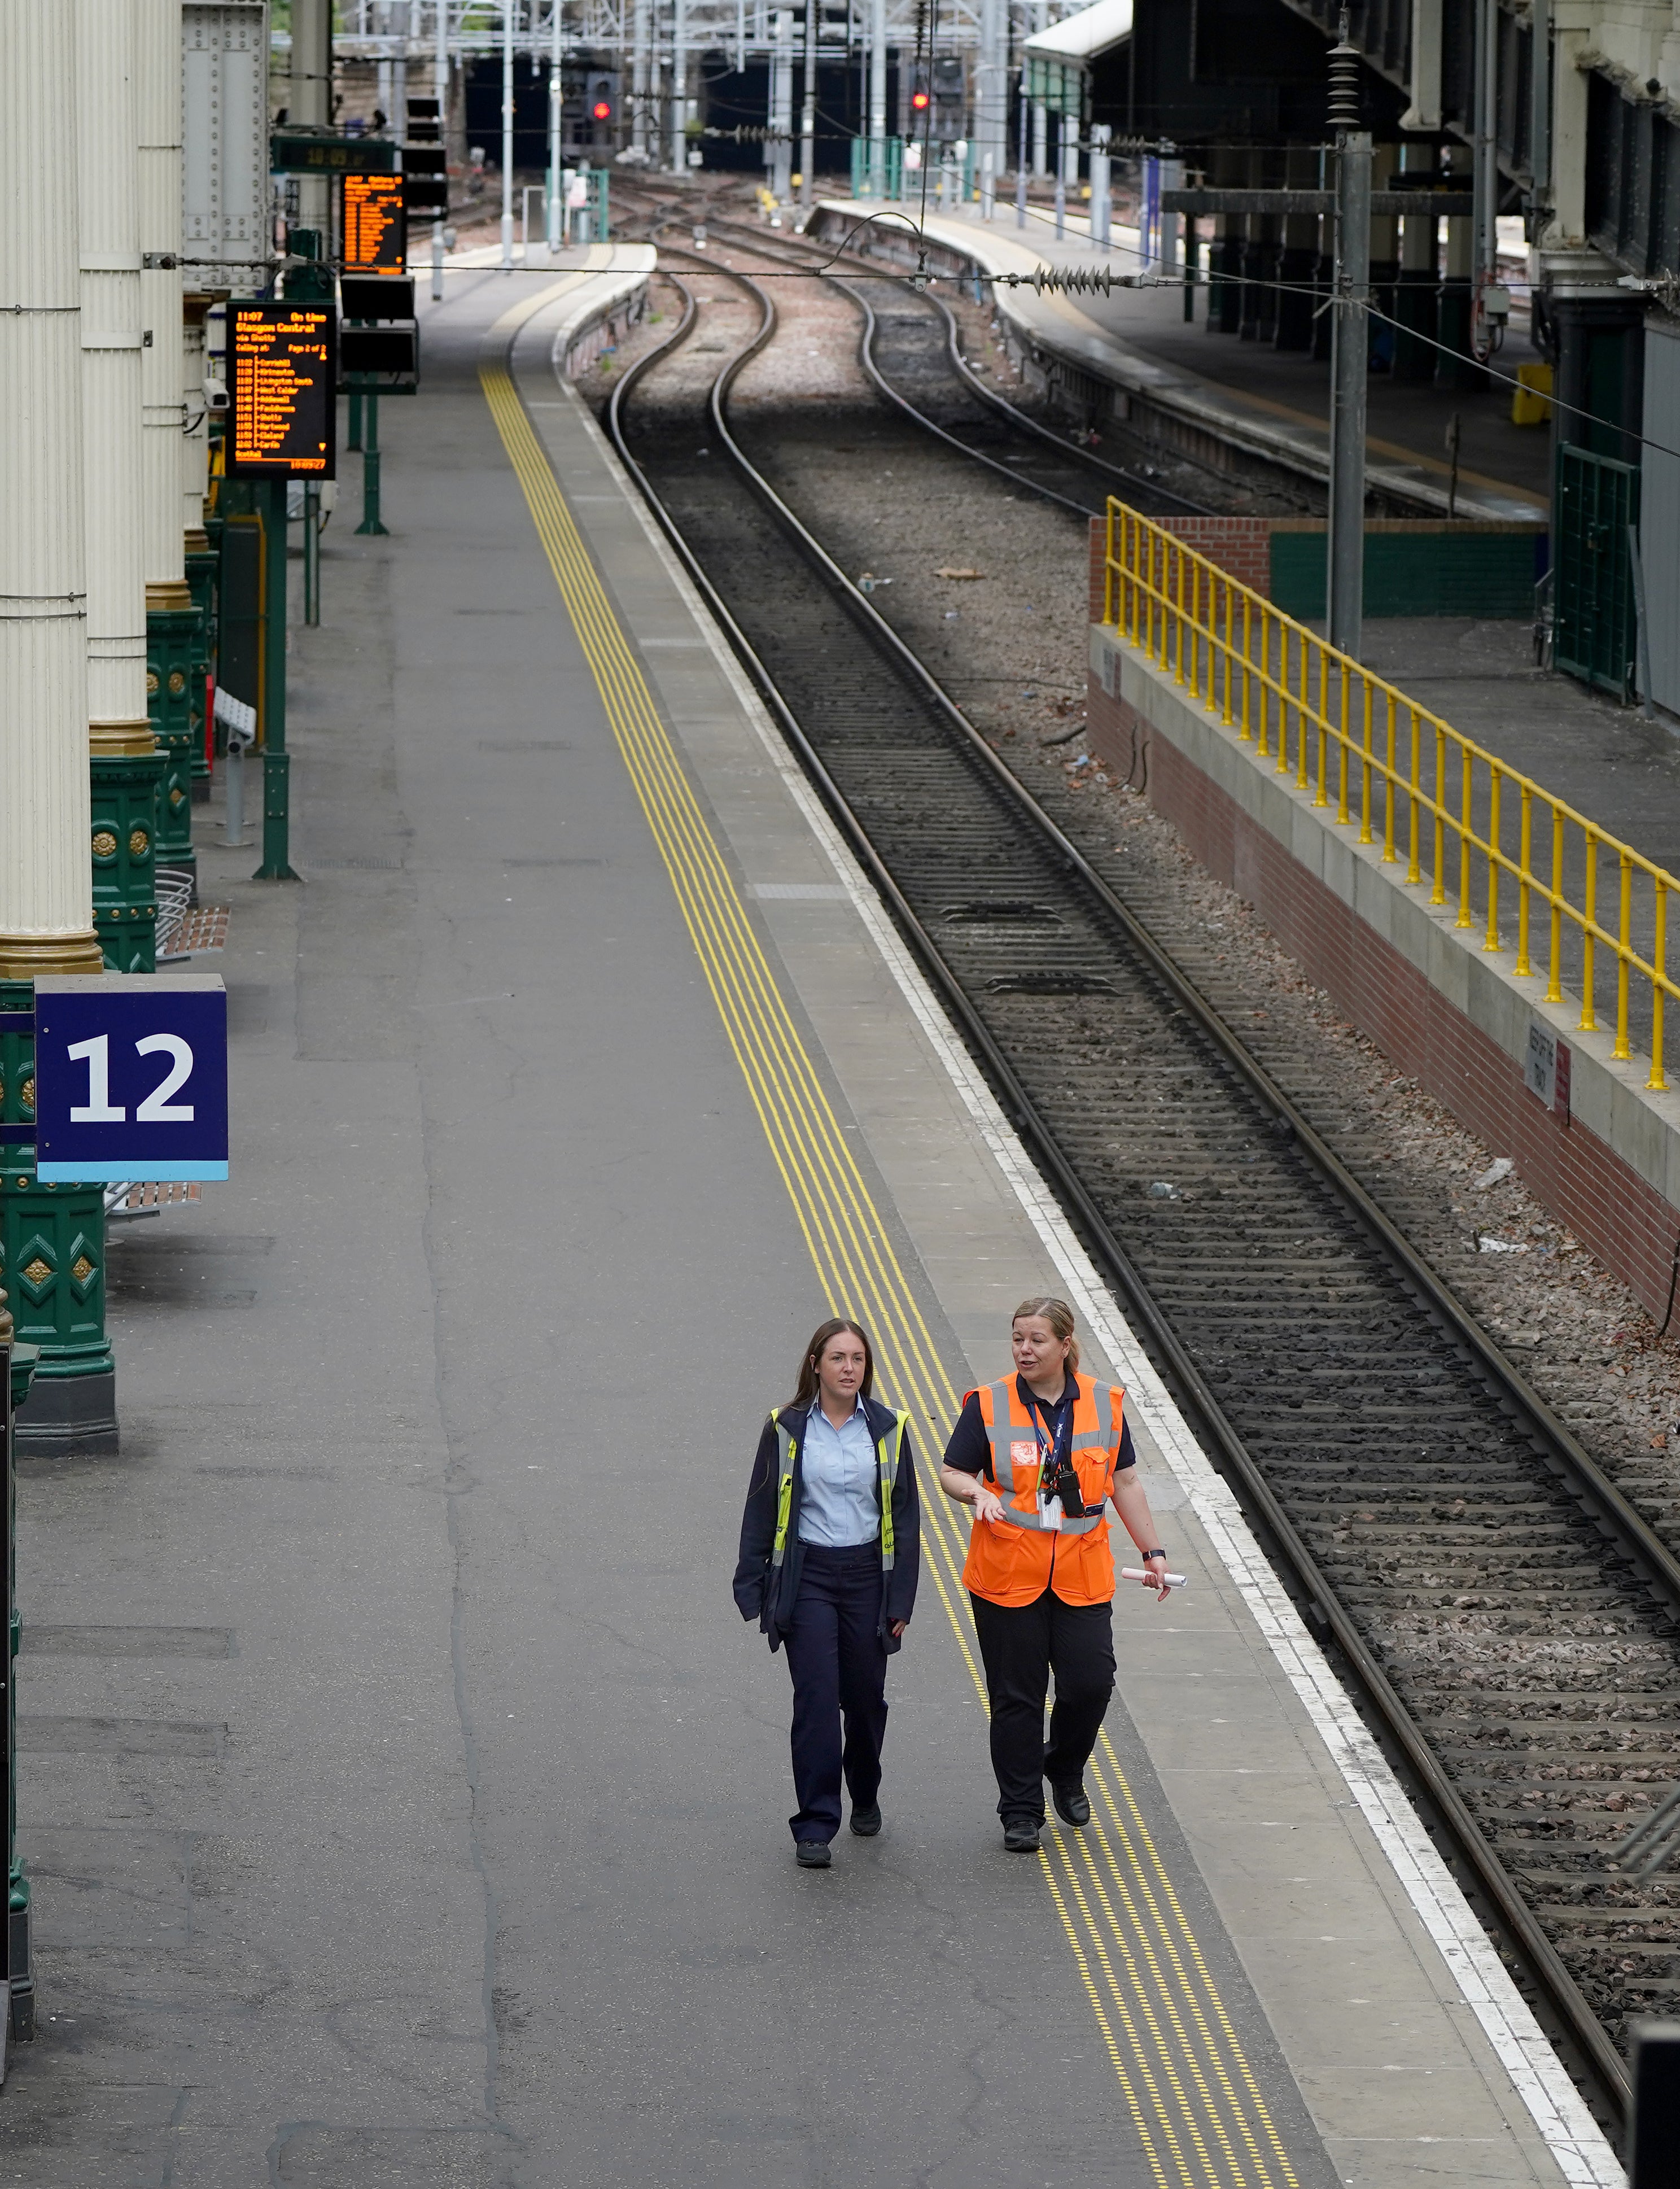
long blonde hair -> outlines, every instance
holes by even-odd
[[[1055,1338],[1067,1343],[1066,1360],[1068,1372],[1078,1372],[1080,1362],[1080,1352],[1072,1309],[1066,1302],[1057,1298],[1047,1296],[1026,1299],[1016,1308],[1011,1318],[1011,1324],[1025,1317],[1041,1318],[1049,1323]]]

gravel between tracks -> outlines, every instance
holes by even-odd
[[[1491,1177],[1504,1151],[1484,1145],[1391,1063],[1314,987],[1243,901],[1200,868],[1162,816],[1084,753],[1085,529],[1069,516],[956,459],[875,402],[856,365],[857,314],[832,286],[776,282],[781,332],[738,380],[731,412],[744,445],[844,568],[881,580],[873,600],[1122,896],[1145,896],[1159,936],[1373,1194],[1667,1540],[1680,1547],[1680,1340],[1664,1339],[1627,1290],[1537,1203],[1512,1170]],[[636,350],[659,339],[670,323],[637,331]],[[635,352],[623,350],[607,383]]]

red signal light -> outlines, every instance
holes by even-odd
[[[592,118],[598,122],[603,122],[612,118],[612,109],[610,102],[605,99],[598,99],[594,105],[592,110]]]
[[[925,90],[917,89],[913,93],[911,104],[914,109],[919,112],[926,110],[930,104],[930,95]]]

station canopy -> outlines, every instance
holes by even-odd
[[[1055,112],[1078,118],[1083,113],[1084,78],[1091,63],[1131,37],[1134,0],[1095,0],[1095,3],[1026,38],[1021,48],[1028,99]]]

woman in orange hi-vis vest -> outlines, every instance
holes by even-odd
[[[1082,1779],[1115,1683],[1112,1610],[1115,1577],[1104,1507],[1111,1500],[1139,1548],[1150,1583],[1165,1599],[1167,1564],[1138,1473],[1121,1390],[1081,1375],[1073,1315],[1064,1301],[1042,1297],[1023,1302],[1011,1321],[1015,1375],[967,1394],[940,1472],[946,1495],[976,1509],[964,1580],[970,1595],[991,1703],[990,1743],[1006,1848],[1036,1852],[1044,1816],[1043,1787],[1048,1779],[1057,1813],[1068,1826],[1083,1826],[1091,1814]],[[1047,1745],[1044,1714],[1052,1670],[1056,1688]]]

